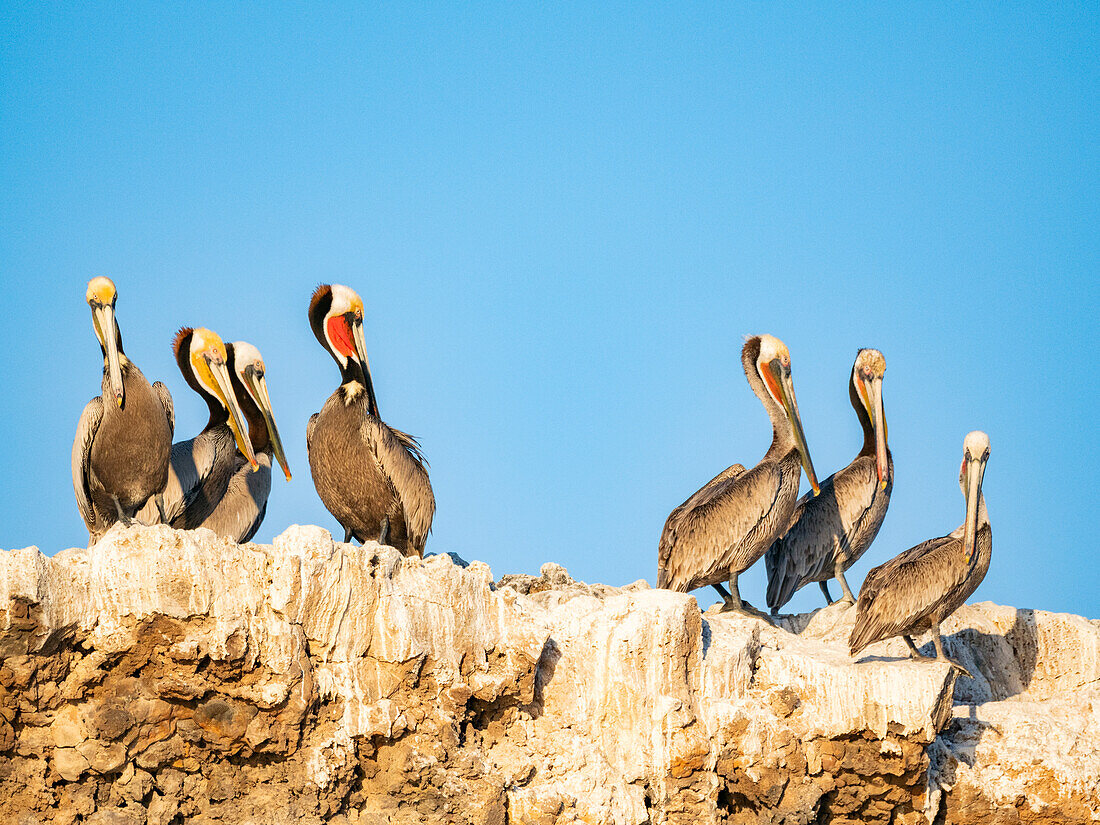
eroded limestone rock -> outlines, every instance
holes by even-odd
[[[875,645],[855,664],[845,653],[852,613],[839,605],[778,623],[699,610],[693,598],[636,584],[621,588],[575,582],[557,565],[545,565],[541,576],[507,576],[495,585],[488,567],[444,555],[405,560],[389,547],[343,545],[319,528],[294,526],[269,545],[232,545],[206,531],[178,532],[165,527],[113,529],[93,548],[44,557],[33,547],[0,555],[0,821],[20,823],[337,823],[761,823],[1100,822],[1100,627],[1082,618],[980,604],[964,607],[944,629],[948,648],[975,676],[957,679],[948,666],[907,661],[900,639]]]

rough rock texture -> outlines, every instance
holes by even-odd
[[[177,532],[165,527],[114,529],[93,548],[44,557],[34,548],[0,553],[0,823],[129,825],[434,822],[504,823],[1055,823],[1100,821],[1100,625],[1078,617],[980,604],[962,608],[945,629],[947,647],[975,676],[957,679],[948,666],[906,661],[900,639],[876,645],[856,664],[844,652],[852,615],[841,605],[784,619],[780,628],[740,616],[700,612],[693,598],[636,584],[623,588],[576,583],[558,565],[546,565],[542,577],[508,576],[495,586],[488,567],[445,556],[403,560],[392,548],[335,543],[324,529],[294,526],[269,545],[232,545],[205,531]]]

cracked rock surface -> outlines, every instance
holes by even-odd
[[[902,640],[879,643],[854,663],[845,652],[853,614],[841,604],[771,624],[741,615],[700,612],[693,598],[636,583],[623,588],[574,582],[560,565],[546,564],[541,576],[508,575],[495,584],[488,566],[446,555],[406,560],[390,547],[340,544],[321,528],[292,526],[270,545],[233,545],[206,531],[179,532],[160,526],[112,529],[96,546],[43,557],[35,547],[0,553],[0,822],[111,825],[506,823],[1049,823],[1100,822],[1100,625],[1080,617],[982,604],[964,606],[943,628],[947,651],[975,676],[963,678],[943,664],[908,662]]]

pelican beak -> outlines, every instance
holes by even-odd
[[[265,378],[263,374],[256,371],[250,364],[244,371],[244,377],[248,381],[250,393],[258,400],[258,405],[264,418],[275,457],[283,469],[287,481],[291,481],[291,474],[280,437],[276,426]]]
[[[972,457],[968,452],[964,458],[964,469],[966,504],[966,515],[964,539],[964,564],[969,565],[973,554],[976,538],[977,516],[979,503],[981,496],[981,489],[987,457]]]
[[[113,305],[106,303],[96,303],[92,305],[93,318],[105,349],[108,369],[109,381],[112,393],[119,408],[123,407],[124,399],[124,391],[119,354],[118,337]]]
[[[789,369],[784,369],[778,360],[774,360],[768,365],[779,388],[783,407],[791,424],[796,444],[802,458],[802,465],[812,489],[813,495],[818,495],[820,488],[811,460],[801,422],[791,376]]]
[[[869,407],[876,440],[876,467],[880,488],[885,489],[888,482],[887,434],[882,395],[882,377],[875,377],[870,383],[868,387],[870,398],[870,403]]]
[[[369,402],[369,410],[375,417],[379,417],[378,408],[366,350],[363,326],[362,313],[350,312],[345,315],[349,327],[352,333],[352,341],[358,358],[363,370]]]
[[[248,460],[253,473],[260,469],[248,434],[248,428],[232,387],[229,371],[224,359],[220,358],[214,359],[204,354],[208,366],[220,392],[221,400],[229,412],[229,418],[228,423],[233,433],[239,450]]]

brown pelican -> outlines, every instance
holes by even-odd
[[[94,328],[104,356],[102,395],[88,402],[79,420],[72,451],[73,484],[78,506],[93,543],[117,520],[128,526],[146,502],[153,499],[157,508],[168,478],[169,454],[174,426],[173,402],[167,388],[159,381],[150,386],[144,375],[125,355],[114,309],[117,293],[114,283],[106,277],[95,277],[88,283],[86,300],[92,310]]]
[[[203,525],[224,495],[230,480],[244,463],[255,473],[259,468],[242,412],[235,395],[229,367],[227,347],[218,335],[208,328],[184,328],[179,330],[173,342],[173,350],[180,370],[189,386],[206,401],[210,414],[207,426],[194,438],[172,445],[171,470],[164,496],[166,521],[177,529],[190,529]]]
[[[856,357],[849,384],[850,400],[863,429],[864,439],[861,451],[849,465],[822,482],[820,496],[805,495],[796,505],[788,531],[766,553],[765,560],[768,576],[767,601],[773,615],[802,587],[811,582],[818,582],[828,604],[833,603],[826,584],[834,575],[839,581],[846,602],[853,605],[855,601],[843,573],[858,560],[874,540],[884,519],[892,490],[893,474],[892,457],[887,447],[887,432],[881,392],[886,360],[877,349],[861,349]]]
[[[737,577],[758,559],[787,526],[797,497],[801,464],[815,494],[819,489],[804,437],[791,377],[789,352],[785,344],[771,335],[749,337],[742,350],[742,365],[751,388],[763,404],[773,425],[773,442],[761,462],[749,471],[736,464],[719,474],[668,516],[659,544],[658,587],[684,592],[711,584],[726,600],[725,609],[754,610],[740,599]],[[719,584],[729,578],[730,593]]]
[[[314,335],[339,365],[342,383],[307,424],[307,450],[314,483],[323,503],[345,529],[345,541],[374,539],[399,549],[404,555],[422,555],[436,505],[418,441],[386,424],[380,418],[365,347],[363,331],[363,304],[359,295],[346,286],[336,284],[319,286],[312,296],[308,314]]]
[[[248,439],[259,469],[255,469],[238,447],[236,427],[240,426],[220,396],[203,393],[219,423],[209,424],[197,438],[173,445],[172,466],[166,493],[173,527],[180,529],[206,528],[237,543],[249,542],[262,522],[271,485],[272,455],[278,460],[288,481],[291,476],[273,415],[265,378],[265,366],[258,349],[245,341],[225,345],[225,363],[233,391],[232,396],[247,427]],[[197,380],[189,359],[180,363],[185,375]]]
[[[966,518],[964,523],[949,535],[923,542],[869,572],[860,591],[855,622],[849,639],[850,653],[854,656],[872,643],[898,635],[903,636],[914,658],[923,660],[910,635],[931,629],[937,660],[948,662],[969,676],[965,669],[947,658],[943,650],[939,626],[941,622],[963,604],[982,582],[989,567],[992,543],[991,530],[982,489],[983,477],[990,450],[989,438],[984,432],[974,431],[966,435],[959,482],[966,500]]]

